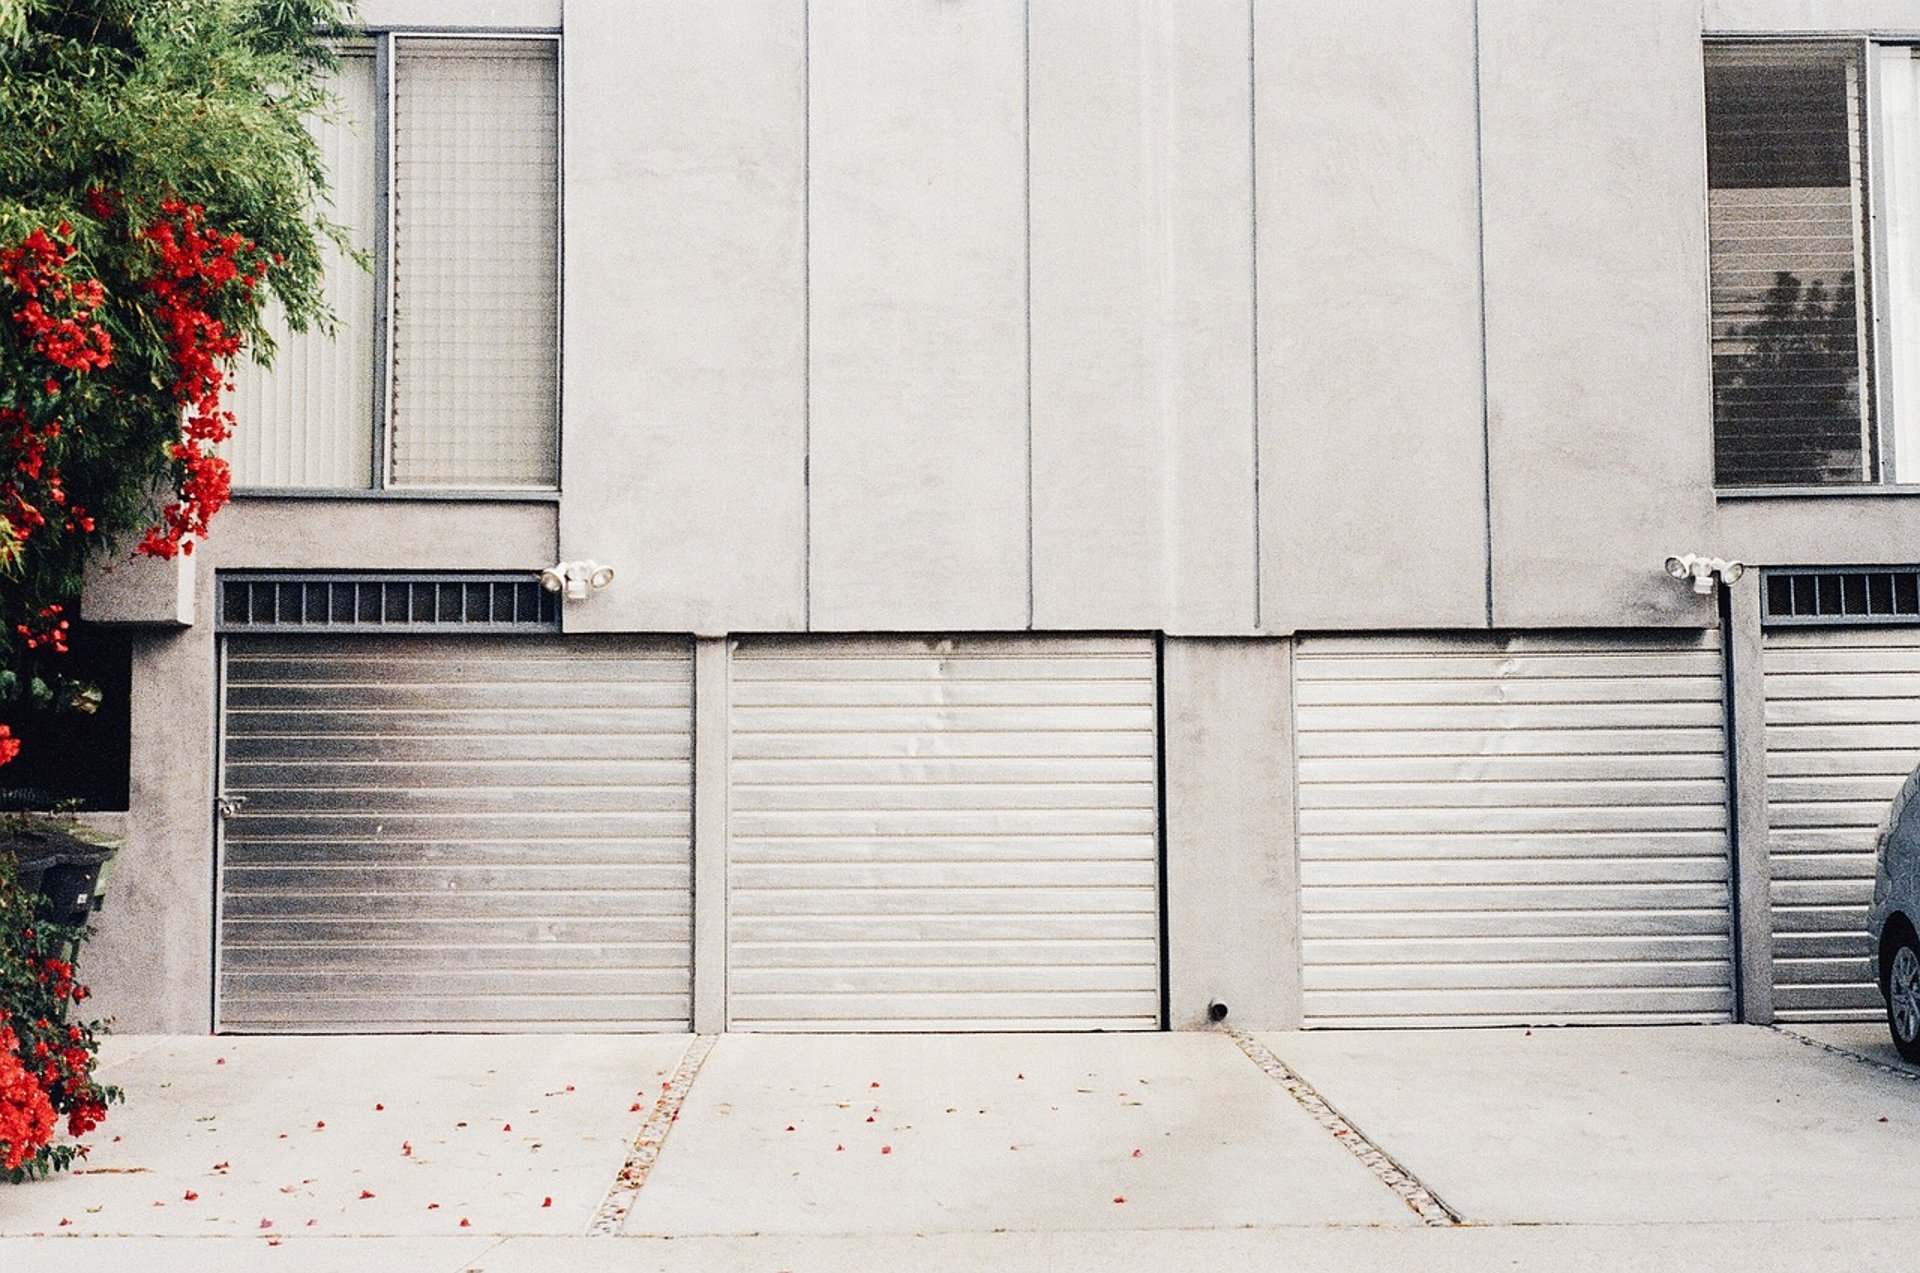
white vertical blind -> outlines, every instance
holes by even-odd
[[[557,159],[558,141],[556,54],[550,41],[398,40],[395,73],[395,304],[390,479],[394,485],[551,486],[556,478]]]
[[[275,305],[268,321],[279,351],[270,372],[243,358],[234,378],[235,435],[222,449],[233,468],[237,487],[365,488],[372,482],[376,279],[342,251],[328,247],[325,295],[339,322],[334,333],[291,331]],[[348,227],[356,247],[371,251],[379,223],[374,59],[369,52],[344,54],[332,87],[340,102],[335,118],[314,118],[310,125],[324,155],[332,185],[331,218]]]
[[[1887,274],[1884,287],[1888,333],[1884,394],[1890,416],[1892,480],[1901,483],[1920,483],[1920,240],[1920,67],[1912,47],[1879,48],[1880,100],[1879,180]]]

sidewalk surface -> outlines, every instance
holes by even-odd
[[[418,1270],[424,1273],[567,1269],[1481,1269],[1579,1262],[1583,1269],[1870,1269],[1904,1264],[1920,1239],[1920,1076],[1899,1065],[1880,1027],[1731,1027],[1068,1036],[615,1036],[236,1038],[115,1038],[106,1047],[106,1078],[128,1089],[75,1174],[0,1191],[0,1268],[147,1269],[162,1260],[201,1270]]]

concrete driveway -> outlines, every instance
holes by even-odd
[[[1875,1268],[1903,1262],[1920,1238],[1920,1077],[1897,1065],[1878,1027],[1680,1028],[1073,1036],[130,1038],[110,1041],[107,1076],[129,1089],[80,1173],[0,1191],[0,1269],[56,1258],[77,1269],[135,1269],[172,1259],[199,1269],[407,1270],[1017,1268],[1497,1268],[1579,1260],[1583,1268]]]

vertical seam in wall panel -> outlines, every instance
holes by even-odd
[[[1484,124],[1482,81],[1482,51],[1480,25],[1480,0],[1471,0],[1473,53],[1472,66],[1474,116],[1475,191],[1477,288],[1482,404],[1483,479],[1483,524],[1485,559],[1485,617],[1488,630],[1494,627],[1494,542],[1491,469],[1489,344],[1488,340],[1485,195]]]
[[[1169,855],[1166,739],[1166,633],[1160,632],[1154,637],[1155,657],[1154,677],[1155,689],[1156,825],[1161,1031],[1172,1030],[1171,1001],[1171,959],[1168,855]]]
[[[811,474],[811,46],[811,0],[802,0],[803,175],[802,192],[803,320],[803,457],[803,628],[811,631],[812,533]]]
[[[1737,727],[1734,715],[1736,699],[1733,601],[1730,586],[1723,582],[1717,589],[1716,599],[1720,628],[1722,718],[1727,830],[1728,899],[1732,1001],[1731,1021],[1744,1024],[1747,1016],[1742,947],[1740,797]]]
[[[1033,410],[1033,287],[1031,76],[1031,2],[1023,3],[1023,212],[1025,332],[1024,360],[1026,433],[1025,495],[1026,499],[1027,629],[1035,628],[1034,427]]]
[[[1289,820],[1291,835],[1293,902],[1291,918],[1290,949],[1293,965],[1293,1019],[1287,1024],[1295,1028],[1305,1027],[1306,1021],[1303,927],[1304,905],[1303,893],[1302,844],[1300,829],[1300,754],[1298,716],[1298,637],[1296,633],[1284,639],[1283,656],[1286,672],[1287,736],[1288,740],[1287,781],[1290,792]]]
[[[1258,213],[1256,0],[1248,0],[1247,15],[1248,51],[1249,126],[1250,294],[1250,335],[1252,346],[1250,387],[1252,412],[1251,419],[1254,614],[1253,625],[1256,631],[1261,627],[1263,603],[1261,524],[1259,329]]]

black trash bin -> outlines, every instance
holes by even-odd
[[[55,923],[77,927],[85,924],[91,914],[101,871],[115,849],[88,841],[60,828],[46,825],[0,831],[0,855],[13,859],[21,888],[39,897],[38,916]]]

